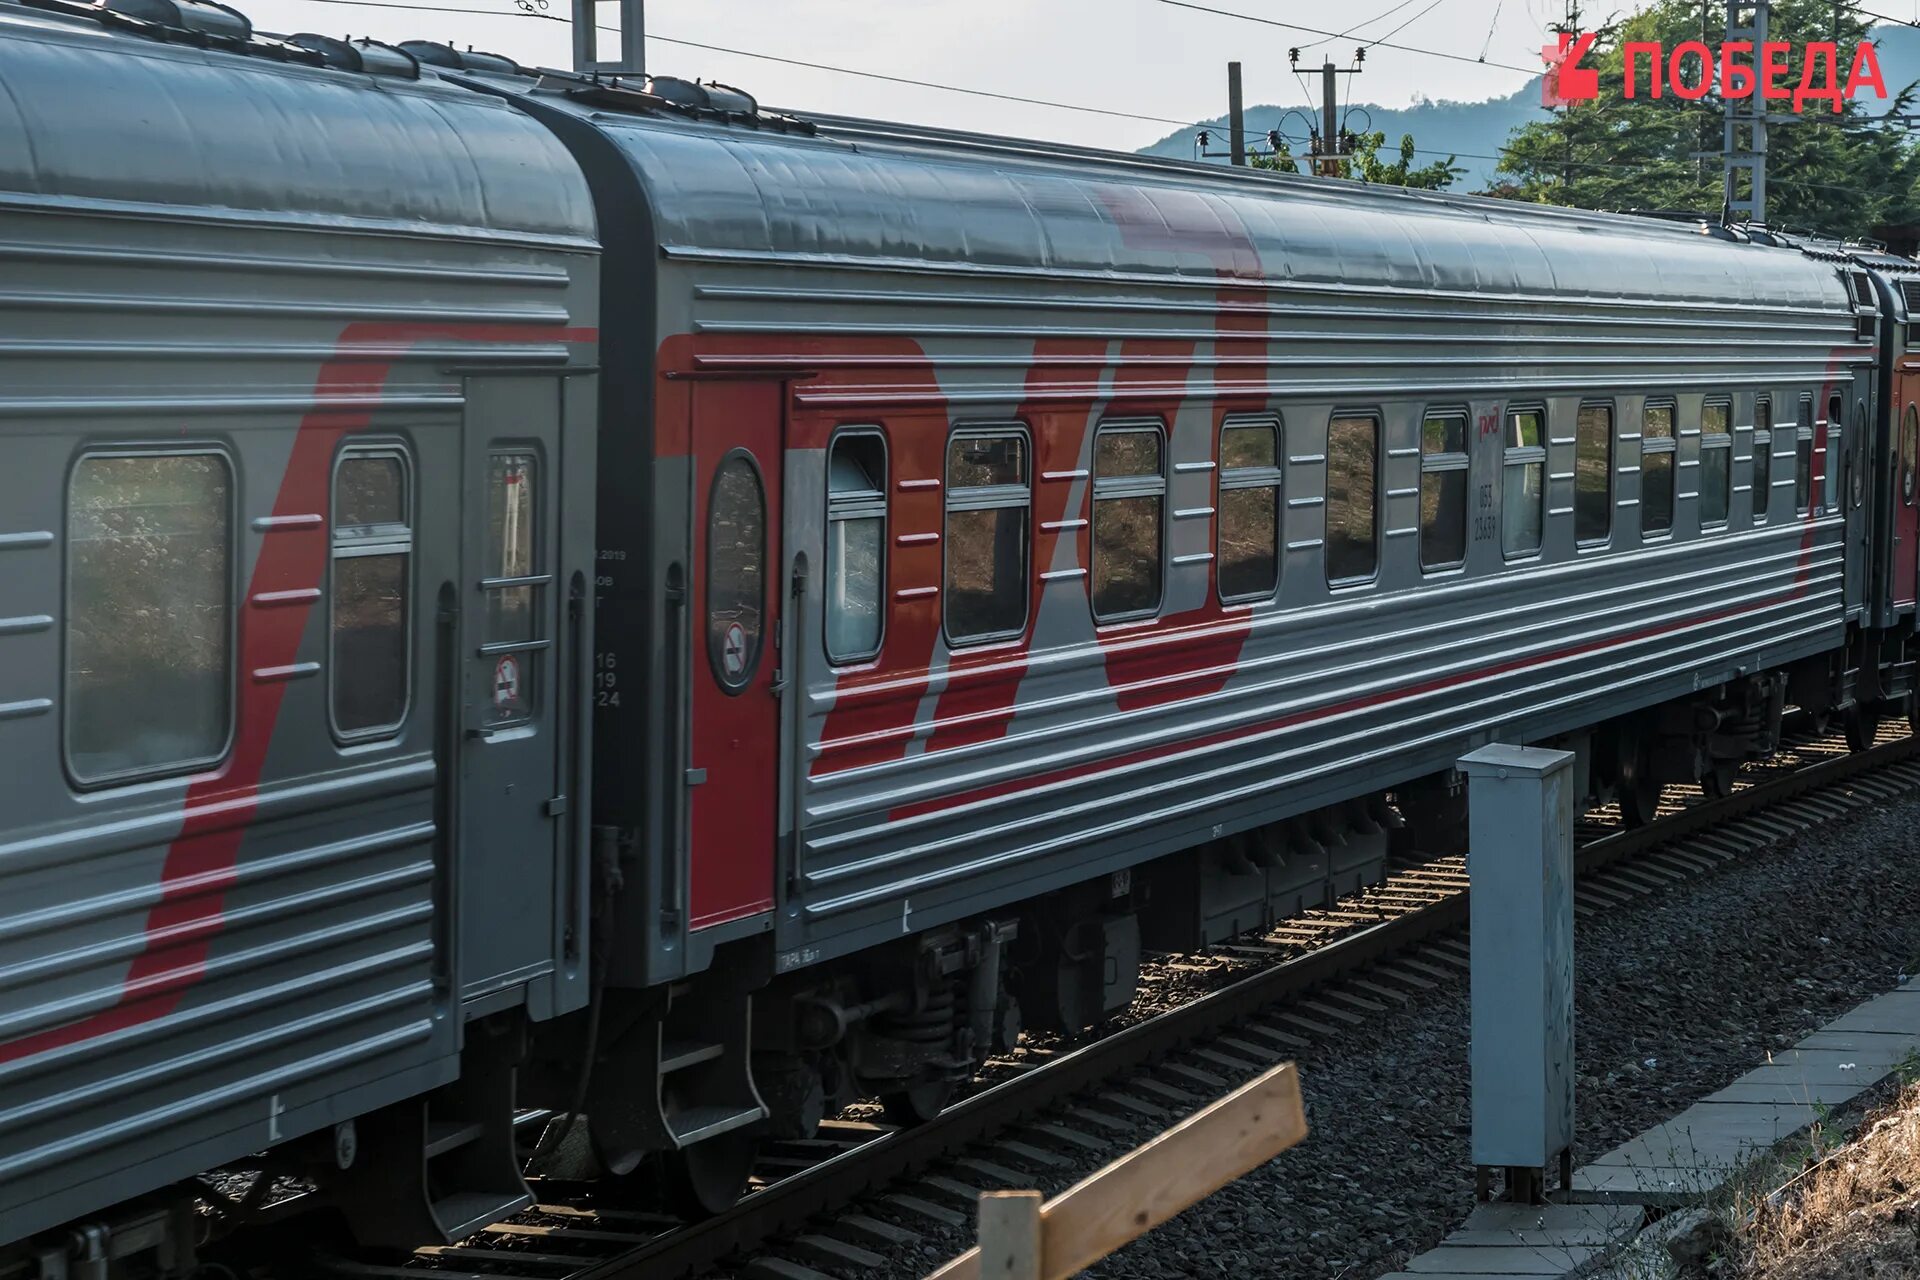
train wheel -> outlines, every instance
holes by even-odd
[[[1844,727],[1847,744],[1852,751],[1861,752],[1871,749],[1875,742],[1879,718],[1879,708],[1856,704],[1845,713]]]
[[[698,1220],[719,1214],[737,1202],[744,1190],[758,1152],[758,1136],[738,1130],[662,1155],[662,1184],[669,1207],[684,1216]]]
[[[1662,796],[1663,786],[1647,776],[1647,763],[1641,754],[1636,751],[1622,759],[1619,779],[1615,785],[1616,796],[1622,817],[1628,827],[1639,827],[1648,825],[1654,821]]]
[[[1731,760],[1719,760],[1713,762],[1700,779],[1702,790],[1706,796],[1718,798],[1731,795],[1739,772],[1739,762]]]
[[[935,1118],[951,1099],[953,1087],[950,1082],[941,1081],[914,1085],[903,1091],[880,1094],[884,1115],[891,1122],[907,1128]]]

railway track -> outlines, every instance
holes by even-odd
[[[911,1221],[935,1231],[965,1223],[975,1191],[1035,1180],[1005,1166],[1065,1167],[1144,1119],[1171,1121],[1254,1071],[1442,985],[1466,981],[1468,899],[1465,859],[1457,856],[1394,864],[1384,884],[1195,958],[1164,958],[1152,967],[1208,986],[1204,993],[1087,1043],[1032,1050],[987,1064],[973,1092],[924,1125],[900,1130],[848,1113],[810,1141],[769,1143],[749,1194],[729,1212],[699,1223],[680,1222],[594,1185],[533,1180],[537,1206],[456,1246],[427,1249],[394,1263],[329,1260],[324,1270],[353,1277],[527,1277],[531,1280],[657,1280],[702,1274],[747,1251],[740,1273],[761,1280],[869,1271],[916,1238]],[[1710,797],[1696,787],[1668,787],[1656,823],[1629,830],[1610,807],[1586,814],[1576,834],[1576,913],[1592,914],[1697,878],[1727,861],[1868,805],[1920,790],[1920,740],[1888,724],[1871,750],[1851,753],[1838,735],[1792,742],[1771,760],[1747,766],[1730,794]],[[878,1194],[886,1214],[848,1212],[848,1205]],[[808,1233],[807,1226],[835,1214],[830,1229]]]

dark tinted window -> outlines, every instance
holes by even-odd
[[[1466,452],[1467,418],[1464,412],[1429,413],[1422,423],[1421,528],[1421,561],[1424,569],[1453,567],[1465,561],[1469,458]]]
[[[1916,469],[1920,464],[1920,423],[1920,407],[1910,403],[1906,409],[1903,421],[1900,445],[1900,485],[1902,500],[1908,505],[1914,505],[1916,494]]]
[[[708,523],[707,638],[711,667],[722,686],[740,688],[751,678],[759,659],[764,629],[766,566],[765,500],[759,473],[747,456],[737,453],[721,461],[712,484]]]
[[[344,736],[370,735],[399,726],[405,716],[409,689],[408,594],[412,539],[408,506],[408,467],[396,448],[375,452],[350,452],[341,458],[334,475],[333,549],[329,672],[334,729]]]
[[[221,756],[229,735],[231,695],[231,472],[223,456],[203,454],[86,457],[74,469],[68,497],[67,752],[74,775],[87,781],[208,763]]]
[[[1503,553],[1510,557],[1536,553],[1542,545],[1545,510],[1545,444],[1544,411],[1532,408],[1511,410],[1507,414],[1503,464],[1501,530]]]
[[[1158,609],[1162,592],[1162,546],[1165,488],[1163,435],[1157,426],[1103,427],[1096,439],[1092,523],[1092,601],[1095,617],[1102,620],[1150,614]]]
[[[1729,517],[1732,477],[1731,405],[1724,402],[1708,402],[1703,406],[1699,472],[1699,517],[1703,526],[1725,525]]]
[[[885,555],[886,496],[886,443],[876,432],[842,433],[833,441],[828,466],[829,503],[828,508],[825,617],[827,653],[832,661],[845,662],[868,658],[879,650],[882,632]]]
[[[1675,409],[1671,403],[1650,403],[1645,407],[1642,430],[1641,493],[1642,534],[1651,535],[1670,532],[1673,522],[1676,448]]]
[[[1753,445],[1752,509],[1756,521],[1763,521],[1770,507],[1773,461],[1771,400],[1765,396],[1756,400]]]
[[[1610,533],[1612,503],[1611,488],[1612,481],[1613,413],[1610,405],[1582,405],[1578,411],[1576,426],[1575,489],[1575,531],[1577,541],[1593,543],[1605,541]]]
[[[1377,567],[1376,487],[1377,483],[1379,422],[1373,415],[1334,416],[1329,425],[1326,471],[1325,537],[1325,560],[1328,579],[1336,583],[1372,577]]]
[[[1272,422],[1227,424],[1221,433],[1217,585],[1222,601],[1253,600],[1271,596],[1277,585],[1279,566],[1280,501],[1282,489],[1278,425]]]
[[[1029,595],[1028,540],[1030,481],[1026,436],[1012,432],[971,432],[954,436],[948,447],[945,553],[944,616],[949,641],[956,644],[1018,635],[1025,627]]]

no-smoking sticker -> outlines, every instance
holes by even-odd
[[[512,655],[503,655],[497,660],[493,682],[493,703],[496,708],[505,709],[518,708],[521,700],[521,675],[517,659]]]
[[[743,627],[738,621],[729,624],[724,634],[722,649],[722,661],[725,674],[729,680],[737,680],[745,673],[747,660],[747,638]]]

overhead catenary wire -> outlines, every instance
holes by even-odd
[[[1203,123],[1057,101],[1030,98],[962,86],[889,75],[653,34],[648,32],[648,40],[847,75],[1045,107],[1194,128],[1210,127]],[[528,18],[566,23],[567,19],[549,14],[487,9],[472,6],[408,3],[403,0],[304,0],[309,3],[436,13],[452,13],[501,18]],[[1496,153],[1445,152],[1416,147],[1415,155],[1496,161],[1506,158],[1513,148],[1499,147]],[[1594,170],[1638,170],[1645,166],[1621,163],[1567,161],[1569,167]],[[1789,179],[1786,185],[1811,186],[1834,190],[1851,190],[1843,186],[1804,179]]]
[[[1025,96],[880,73],[660,35],[648,31],[646,40],[849,76],[1054,109],[1189,128],[1204,127],[1201,122]],[[305,0],[307,2],[408,11],[462,14],[495,18],[540,20],[570,24],[566,18],[551,14],[520,10],[506,11],[468,6],[408,3],[403,0]],[[615,32],[618,28],[602,27],[606,31]]]
[[[1338,38],[1339,33],[1197,3],[1192,0],[1157,0],[1157,2],[1178,8],[1211,14],[1309,34]],[[1473,65],[1492,67],[1533,76],[1543,74],[1540,67],[1525,67],[1486,60],[1470,56],[1392,43],[1383,40],[1376,43],[1379,47]]]

